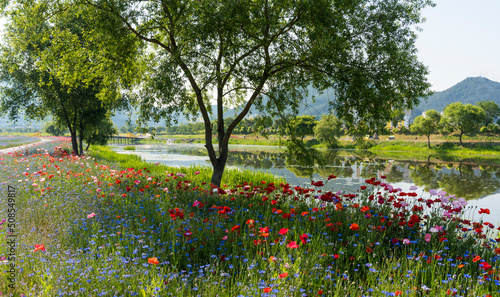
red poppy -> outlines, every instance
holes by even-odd
[[[290,229],[282,228],[279,232],[280,235],[286,235],[289,230]]]
[[[279,274],[279,278],[286,278],[288,275],[288,273],[286,272]]]
[[[159,263],[158,259],[155,257],[151,257],[153,258],[148,258],[148,262],[149,264],[158,265]]]
[[[35,248],[34,252],[41,250],[41,251],[45,251],[45,248],[43,244],[41,245],[39,245],[35,244]]]
[[[306,244],[307,242],[308,235],[306,234],[302,234],[304,235],[300,235],[299,237],[303,244]]]
[[[350,229],[354,231],[360,230],[359,229],[359,225],[356,223],[354,223],[350,225],[349,229]]]
[[[268,293],[271,292],[272,289],[269,287],[265,288],[263,290],[264,293]]]
[[[295,241],[291,241],[288,245],[287,243],[287,247],[294,249],[294,248],[298,248],[299,246]]]
[[[480,208],[479,213],[480,214],[487,213],[485,214],[490,214],[490,210],[488,208],[482,209],[484,208]]]

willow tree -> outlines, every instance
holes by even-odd
[[[374,125],[390,118],[390,111],[395,108],[410,108],[429,93],[429,85],[426,79],[427,68],[417,60],[415,44],[417,25],[422,22],[421,9],[432,4],[430,0],[196,0],[54,0],[54,7],[81,5],[85,7],[87,17],[96,25],[87,34],[94,36],[93,41],[100,44],[102,52],[113,55],[124,48],[123,36],[131,36],[144,47],[143,55],[135,60],[142,60],[144,72],[134,94],[138,94],[143,120],[175,120],[180,113],[201,117],[205,126],[205,145],[213,168],[212,183],[220,185],[228,155],[228,142],[235,127],[254,107],[263,114],[273,117],[297,114],[308,87],[312,86],[321,91],[332,87],[335,91],[335,101],[331,102],[338,116],[352,122],[361,119]],[[238,111],[228,126],[223,111],[229,106],[239,106]],[[218,122],[216,126],[211,125],[211,113]],[[213,134],[217,137],[218,147],[214,146]],[[211,102],[215,104],[212,112]]]

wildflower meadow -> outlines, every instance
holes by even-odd
[[[15,248],[3,240],[0,247],[0,296],[390,296],[499,296],[499,271],[496,227],[489,222],[466,220],[467,212],[477,212],[486,218],[489,210],[469,208],[466,200],[438,190],[431,190],[427,199],[413,192],[404,192],[386,183],[383,176],[373,176],[355,193],[325,190],[333,175],[322,181],[312,181],[308,188],[256,178],[219,187],[206,183],[197,169],[188,169],[183,173],[167,170],[160,173],[156,164],[144,163],[143,167],[123,167],[94,155],[74,156],[68,153],[69,140],[61,138],[52,143],[0,156],[0,186],[1,190],[0,231],[2,238],[15,238]],[[9,218],[14,218],[15,228],[9,225]]]

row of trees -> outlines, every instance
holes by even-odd
[[[465,105],[459,102],[453,103],[447,106],[442,115],[434,110],[428,110],[424,115],[416,117],[407,132],[427,136],[429,149],[431,148],[430,141],[431,134],[439,133],[446,134],[458,132],[460,142],[463,146],[462,135],[469,133],[500,133],[500,108],[494,101],[483,101],[473,105],[469,104]],[[264,134],[282,134],[287,128],[291,129],[293,134],[301,140],[308,136],[313,136],[332,149],[338,145],[338,138],[343,135],[352,135],[359,138],[369,133],[389,134],[385,127],[370,129],[364,125],[358,126],[349,126],[347,122],[342,121],[333,115],[323,115],[318,122],[314,116],[306,115],[293,118],[286,126],[279,120],[265,122],[259,117],[243,120],[239,124],[234,130],[233,134],[247,134],[260,132]],[[199,134],[203,132],[203,123],[190,123],[166,128],[166,134]]]
[[[496,133],[500,132],[499,123],[500,125],[500,108],[494,101],[484,101],[476,103],[478,105],[467,104],[465,105],[459,102],[452,103],[447,106],[441,114],[434,110],[427,110],[424,115],[416,117],[413,124],[409,127],[411,132],[426,136],[428,140],[428,147],[431,148],[430,141],[430,135],[437,133],[447,134],[453,132],[458,132],[461,145],[464,146],[462,140],[462,136],[469,133]],[[497,125],[493,124],[497,120]]]

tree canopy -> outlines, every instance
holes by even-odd
[[[411,132],[426,136],[428,139],[428,147],[431,148],[430,141],[430,135],[436,132],[440,124],[441,116],[437,111],[433,110],[429,110],[425,112],[425,116],[419,116],[415,118],[414,122],[411,126]]]
[[[484,121],[485,115],[484,110],[478,106],[469,104],[465,105],[459,102],[455,102],[447,106],[444,111],[444,115],[442,119],[442,123],[447,126],[459,132],[459,139],[462,146],[464,146],[462,140],[462,136],[465,134],[474,132],[478,130],[481,125]]]
[[[500,107],[493,101],[479,101],[481,102],[477,102],[477,106],[478,106],[484,110],[485,114],[484,122],[483,126],[487,126],[494,123],[500,116]]]
[[[390,118],[391,110],[411,108],[430,93],[426,67],[416,58],[415,29],[422,20],[420,13],[423,8],[434,4],[429,0],[401,0],[397,1],[375,0],[336,1],[326,0],[276,0],[132,1],[62,0],[53,2],[54,10],[42,17],[48,19],[70,6],[84,7],[82,15],[96,25],[85,33],[99,49],[97,58],[123,56],[126,61],[131,62],[130,56],[124,55],[124,51],[131,43],[143,49],[134,60],[141,61],[142,69],[134,74],[141,79],[134,92],[142,113],[141,121],[166,119],[174,121],[179,113],[202,117],[205,127],[205,141],[208,154],[214,170],[211,182],[219,186],[228,156],[228,142],[231,134],[240,121],[248,114],[252,106],[271,117],[293,118],[310,85],[321,91],[332,87],[335,91],[335,101],[331,102],[338,116],[352,123],[361,119],[373,127]],[[239,106],[239,111],[227,126],[223,110],[229,106]],[[104,76],[109,70],[96,67],[86,68],[93,72],[87,77]],[[216,126],[211,123],[211,102],[215,102]],[[212,137],[216,133],[219,147],[214,149]],[[85,65],[77,63],[78,69],[85,69]],[[113,79],[106,79],[105,83],[114,84]]]
[[[4,83],[1,89],[3,95],[0,101],[0,110],[8,113],[10,119],[15,120],[19,117],[20,112],[24,110],[27,118],[41,120],[51,116],[58,125],[67,127],[70,133],[74,152],[78,154],[83,153],[83,142],[104,144],[109,136],[115,131],[110,119],[112,110],[123,106],[124,100],[119,100],[120,94],[116,81],[110,82],[111,77],[103,74],[93,75],[98,67],[103,67],[105,59],[99,58],[98,49],[85,34],[90,27],[87,19],[81,17],[83,12],[80,7],[70,7],[60,11],[46,3],[29,3],[23,2],[16,6],[3,7],[2,13],[8,17],[4,38],[4,42],[1,46],[0,71],[0,80]],[[54,8],[58,12],[48,20],[43,13],[53,12]]]
[[[324,115],[318,123],[314,128],[314,134],[317,139],[322,142],[327,144],[331,148],[337,147],[337,138],[341,136],[342,132],[342,123],[336,116],[332,115]]]

